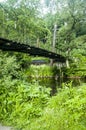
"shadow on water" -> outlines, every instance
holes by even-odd
[[[74,87],[81,86],[83,83],[86,84],[86,79],[84,78],[64,78],[63,82],[66,83],[70,83],[72,80],[72,86]]]
[[[34,78],[34,80],[36,80],[37,83],[38,81],[38,84],[42,86],[46,86],[48,89],[48,87],[51,88],[51,95],[55,95],[58,89],[58,88],[62,88],[62,83],[68,83],[72,82],[72,86],[75,87],[82,85],[84,83],[86,83],[86,79],[76,78],[61,78],[55,79],[54,77],[50,78],[45,77],[43,78],[35,78],[37,79]],[[32,80],[30,79],[31,82],[33,79]]]

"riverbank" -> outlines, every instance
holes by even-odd
[[[9,90],[9,95],[6,95],[7,101],[8,101],[6,105],[2,107],[7,111],[3,111],[3,115],[2,117],[4,125],[5,123],[5,122],[11,125],[12,126],[16,127],[16,129],[29,130],[50,130],[58,130],[74,130],[72,129],[81,130],[85,130],[86,128],[86,111],[85,113],[86,107],[86,84],[84,84],[81,86],[76,87],[72,87],[72,82],[69,83],[65,83],[64,82],[63,87],[58,89],[58,93],[54,96],[50,97],[49,94],[49,90],[46,88],[41,87],[43,86],[38,86],[38,84],[34,84],[32,85],[28,84],[29,86],[23,86],[26,84],[22,84],[17,87],[15,92],[10,92]],[[4,127],[4,129],[1,125],[1,130],[12,130],[7,127]],[[3,104],[3,99],[2,102]],[[9,111],[9,116],[8,114]]]

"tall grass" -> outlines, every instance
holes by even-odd
[[[0,99],[1,103],[0,112],[1,116],[0,117],[0,121],[8,125],[10,125],[17,129],[18,130],[86,130],[86,85],[85,85],[78,87],[72,87],[71,83],[67,84],[64,84],[62,89],[59,89],[57,94],[55,95],[57,96],[49,97],[50,91],[49,89],[44,87],[44,88],[37,83],[29,84],[23,81],[21,82],[17,81],[12,84],[7,84],[7,82],[3,82],[3,88],[1,84],[0,88],[1,86],[1,94]],[[7,89],[6,83],[9,87],[9,89]],[[11,83],[10,79],[9,82]]]
[[[23,81],[21,81],[17,80],[13,82],[9,77],[9,81],[7,77],[7,81],[3,82],[2,80],[0,80],[0,83],[2,82],[4,83],[2,84],[0,84],[0,114],[0,122],[5,124],[6,125],[10,125],[18,129],[18,130],[23,129],[32,121],[30,120],[40,117],[42,114],[42,112],[45,106],[46,106],[49,99],[50,93],[50,89],[48,88],[43,87],[38,84],[38,82],[35,82],[31,84],[27,82]]]
[[[78,88],[70,88],[66,85],[63,89],[59,91],[57,95],[51,98],[48,104],[48,105],[43,112],[43,114],[38,120],[34,119],[31,124],[27,126],[25,130],[86,130],[86,86],[82,86]]]
[[[29,69],[27,70],[25,71],[27,72],[25,72],[28,77],[30,76],[31,77],[36,77],[34,78],[39,77],[47,77],[51,76],[52,78],[53,74],[53,68],[51,66],[47,65],[41,65],[37,66],[35,65],[31,65]]]

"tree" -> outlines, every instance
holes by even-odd
[[[24,0],[18,1],[12,1],[8,0],[7,2],[0,5],[1,7],[3,17],[1,18],[3,18],[1,22],[2,27],[3,25],[4,24],[4,28],[2,28],[2,29],[4,33],[4,35],[2,32],[1,36],[6,38],[18,41],[23,43],[35,45],[34,44],[36,45],[36,42],[38,38],[40,43],[41,42],[44,43],[48,41],[48,37],[50,34],[49,30],[48,29],[45,24],[45,23],[41,17],[40,19],[38,8],[39,8],[39,4],[38,0],[33,0],[27,1],[29,0],[22,1]],[[4,10],[4,15],[3,13]],[[3,22],[4,19],[4,23]]]

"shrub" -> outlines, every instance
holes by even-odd
[[[33,121],[30,125],[27,126],[25,130],[45,130],[43,129],[48,130],[85,130],[86,128],[86,111],[85,113],[86,109],[86,86],[82,86],[78,88],[69,88],[66,84],[66,87],[58,92],[58,94],[50,99],[48,106],[46,107],[43,113],[43,116],[38,119]]]
[[[1,103],[0,112],[1,114],[0,121],[10,125],[15,126],[22,129],[23,128],[34,118],[37,118],[41,116],[42,114],[42,112],[47,103],[49,99],[50,92],[49,88],[47,88],[40,86],[36,83],[34,83],[30,84],[23,81],[19,82],[21,81],[16,81],[16,83],[14,83],[13,86],[10,86],[8,90],[7,85],[5,87],[5,83],[3,87],[1,87],[1,91],[0,92],[2,93],[1,96]],[[11,84],[9,84],[11,85],[13,85]]]

